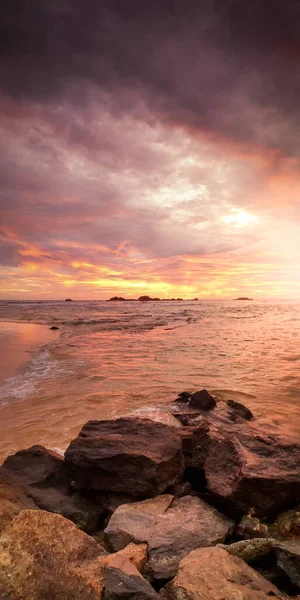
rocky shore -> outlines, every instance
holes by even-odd
[[[234,401],[222,401],[202,390],[194,393],[183,392],[175,401],[165,405],[152,418],[130,417],[85,423],[78,437],[68,446],[64,458],[41,446],[34,446],[8,457],[0,468],[0,600],[222,600],[258,600],[296,598],[300,590],[300,442],[290,439],[284,432],[265,422],[257,420],[248,408]]]

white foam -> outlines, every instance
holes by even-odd
[[[48,379],[52,373],[57,372],[60,364],[52,357],[47,349],[43,349],[29,361],[26,372],[12,377],[8,378],[0,388],[0,399],[1,403],[6,403],[12,399],[24,399],[35,392],[36,388],[39,383]]]

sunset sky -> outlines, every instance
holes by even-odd
[[[0,176],[1,180],[0,257],[0,299],[106,299],[113,295],[137,296],[228,298],[245,295],[257,298],[300,298],[300,0],[31,0],[9,0],[0,4]]]

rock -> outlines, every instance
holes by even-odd
[[[300,539],[300,505],[297,508],[286,511],[278,516],[276,520],[270,528],[273,536],[278,537],[284,539]]]
[[[59,330],[59,327],[55,326],[52,326],[48,328],[51,330]]]
[[[214,434],[211,430],[208,424],[202,422],[195,428],[192,434],[191,439],[191,466],[203,470],[205,462],[208,456],[211,445],[214,438]],[[183,443],[183,446],[186,450],[186,443]]]
[[[173,486],[170,487],[167,491],[167,493],[172,495],[177,498],[183,497],[189,495],[191,495],[192,489],[192,487],[190,483],[185,481],[185,482],[178,483]]]
[[[183,470],[183,459],[180,436],[175,428],[147,419],[129,417],[108,421],[90,421],[85,425],[77,438],[70,445],[65,453],[65,457],[72,485],[78,489],[89,489],[127,494],[135,498],[143,498],[157,495],[176,483],[181,479]]]
[[[70,298],[67,298],[66,297],[65,302],[71,302],[74,301]]]
[[[8,476],[12,486],[22,487],[23,491],[29,502],[33,502],[35,506],[48,511],[58,513],[73,521],[81,528],[89,532],[97,529],[99,518],[103,515],[104,510],[98,499],[94,500],[73,492],[66,474],[64,459],[59,455],[39,445],[20,451],[6,459],[0,468],[0,475]],[[20,502],[20,509],[34,507]]]
[[[221,548],[205,548],[192,551],[180,562],[178,575],[160,591],[160,600],[268,600],[272,597],[283,599],[284,597],[276,587],[260,575],[240,559],[231,555]]]
[[[139,543],[146,543],[150,534],[155,527],[158,521],[172,503],[175,498],[171,495],[164,494],[151,499],[119,506],[110,519],[104,532],[109,543],[112,551],[118,551],[124,548],[132,542]]]
[[[108,300],[109,302],[122,301],[126,301],[125,298],[116,296],[112,297]]]
[[[277,513],[288,504],[295,503],[300,499],[300,473],[299,469],[300,455],[300,446],[278,435],[271,434],[255,427],[251,428],[249,424],[247,429],[242,427],[236,431],[236,435],[231,435],[220,441],[216,440],[210,445],[208,456],[204,465],[206,477],[210,491],[226,501],[228,505],[243,513],[253,509],[257,517],[270,517]]]
[[[144,580],[135,567],[126,557],[117,555],[108,556],[95,540],[78,529],[74,524],[60,516],[42,511],[29,511],[21,512],[6,529],[0,540],[0,579],[2,598],[12,600],[115,600],[119,599],[154,600],[159,598],[148,582]]]
[[[213,409],[216,405],[216,401],[214,397],[210,395],[206,389],[205,389],[192,393],[184,391],[180,393],[178,397],[175,401],[175,403],[183,403],[187,404],[190,409],[194,409],[195,416],[199,416],[199,411],[208,411]]]
[[[152,579],[161,580],[169,579],[175,575],[180,559],[195,548],[213,545],[224,540],[232,528],[232,522],[197,497],[187,496],[176,499],[170,495],[163,495],[152,499],[121,506],[113,514],[105,530],[107,538],[113,550],[119,550],[131,542],[139,543],[146,542],[148,547],[148,555],[147,572]]]
[[[246,407],[239,403],[232,400],[228,401],[216,399],[205,390],[192,394],[185,392],[181,393],[175,401],[163,406],[168,410],[185,426],[198,426],[199,422],[203,421],[214,428],[220,428],[220,433],[234,431],[239,424],[245,424],[245,421],[254,420],[252,413]]]
[[[103,580],[103,596],[99,596],[99,600],[126,600],[157,600],[160,598],[151,586],[140,574],[134,565],[124,557],[118,553],[101,559],[105,566]]]
[[[248,421],[250,421],[254,420],[254,417],[251,411],[246,407],[240,403],[233,400],[226,400],[227,404],[232,410],[234,420],[237,415]]]
[[[32,499],[27,496],[22,486],[16,484],[6,475],[0,473],[0,532],[4,529],[13,518],[23,509],[38,509],[38,507]]]
[[[189,401],[191,397],[191,393],[186,391],[182,391],[184,392],[180,392],[178,396],[179,398],[180,399],[187,402]]]
[[[214,397],[210,395],[208,391],[205,389],[202,390],[194,393],[191,396],[189,403],[192,408],[197,408],[206,411],[213,409],[216,405],[216,401]]]
[[[300,588],[300,541],[289,541],[276,542],[274,545],[277,557],[277,563],[280,568],[287,574],[292,583]]]
[[[260,538],[266,538],[269,534],[269,530],[267,525],[263,523],[257,518],[250,515],[244,515],[237,527],[235,532],[238,537],[243,539]]]
[[[147,544],[139,544],[131,543],[117,553],[118,555],[123,556],[132,562],[139,572],[143,574],[147,559]]]
[[[244,540],[233,543],[229,545],[223,545],[219,544],[218,546],[224,549],[231,554],[243,560],[247,563],[251,563],[256,561],[264,557],[273,552],[273,540],[269,538],[254,538],[250,540]]]
[[[16,600],[55,600],[79,598],[100,598],[96,590],[98,583],[89,582],[89,572],[88,565],[100,556],[105,555],[105,551],[95,541],[69,521],[58,515],[42,511],[25,510],[20,513],[3,532],[0,541],[0,589],[4,591],[9,599]],[[74,595],[76,590],[78,596]]]
[[[101,505],[104,507],[105,511],[111,515],[120,505],[129,503],[135,500],[127,494],[110,493],[100,494],[99,498]]]
[[[236,518],[250,511],[257,517],[271,519],[280,511],[298,502],[300,497],[300,472],[298,466],[300,459],[300,444],[288,438],[287,434],[266,421],[255,421],[253,415],[246,407],[234,401],[217,400],[214,408],[205,411],[200,407],[192,406],[187,391],[174,402],[163,406],[164,410],[169,409],[172,415],[180,421],[182,427],[180,431],[186,468],[198,469],[199,485],[196,485],[197,471],[193,472],[193,489],[201,491],[206,481],[212,502]]]

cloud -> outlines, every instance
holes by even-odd
[[[115,111],[142,113],[146,107],[151,109],[152,114],[167,121],[204,129],[212,134],[217,132],[234,139],[245,146],[271,147],[292,155],[300,155],[295,135],[299,120],[297,93],[300,82],[298,63],[300,52],[300,26],[299,3],[295,0],[269,2],[265,0],[247,0],[242,4],[236,0],[208,0],[201,2],[191,0],[185,5],[181,1],[155,0],[143,2],[142,7],[132,0],[126,2],[102,0],[51,2],[33,0],[21,8],[16,0],[3,4],[1,19],[2,58],[0,83],[3,91],[17,99],[26,98],[36,102],[59,101],[67,96],[76,106],[84,106],[91,101],[91,84],[107,95],[106,100]]]
[[[100,289],[130,291],[148,286],[156,293],[176,295],[176,285],[186,294],[231,294],[234,287],[258,285],[263,294],[259,261],[264,265],[266,282],[275,261],[291,265],[291,290],[298,244],[294,229],[295,220],[299,223],[299,148],[297,132],[300,120],[297,93],[300,82],[298,63],[300,48],[299,3],[289,0],[284,3],[251,0],[241,3],[236,0],[179,1],[157,0],[141,2],[113,0],[33,1],[21,5],[14,0],[0,7],[0,136],[1,236],[0,257],[7,283],[6,293],[14,295],[20,289],[37,294],[38,284],[45,294],[57,294],[60,287],[81,288],[86,296]],[[248,252],[248,279],[239,266]],[[282,230],[283,234],[280,252],[275,247]]]

